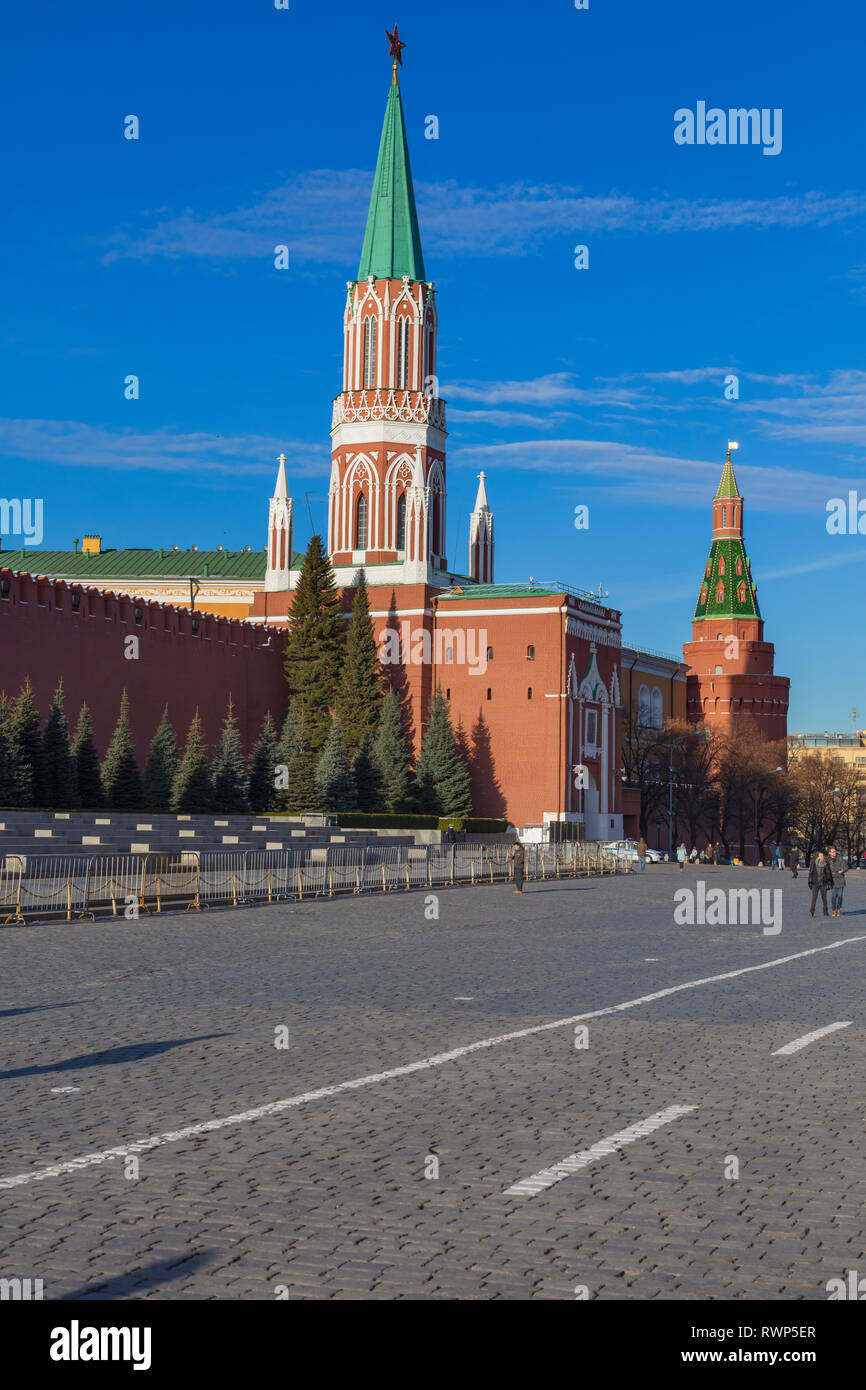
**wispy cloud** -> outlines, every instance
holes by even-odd
[[[718,484],[721,468],[719,460],[687,458],[615,441],[569,438],[565,439],[540,439],[453,448],[450,458],[451,466],[478,468],[570,474],[576,500],[587,500],[591,493],[610,497],[613,492],[632,502],[641,501],[667,507],[704,507]],[[783,468],[737,465],[737,475],[750,508],[782,512],[803,511],[824,514],[827,499],[835,489],[842,493],[857,485],[855,480]]]
[[[749,428],[769,439],[782,439],[825,444],[845,450],[846,468],[866,445],[866,370],[840,370],[821,376],[805,373],[765,373],[729,366],[624,373],[583,384],[572,373],[560,372],[524,380],[442,382],[444,397],[478,404],[478,420],[493,425],[527,425],[545,430],[592,408],[594,423],[609,419],[616,428],[617,415],[633,424],[646,423],[652,412],[677,413],[732,409],[723,394],[724,378],[734,371],[741,386],[736,408],[740,420],[748,419]],[[510,408],[523,405],[535,406],[535,414],[528,419]],[[454,420],[472,420],[473,411],[452,411]],[[725,428],[739,432],[729,415]],[[706,384],[716,382],[717,390],[707,393]]]
[[[323,466],[327,468],[327,446],[317,451],[308,444],[259,435],[225,436],[203,432],[193,433],[160,429],[149,432],[105,428],[81,422],[33,419],[0,419],[0,457],[7,461],[3,474],[8,478],[10,461],[122,470],[197,471],[204,475],[275,475],[277,455],[284,450],[290,458],[292,472],[320,476]]]
[[[524,255],[546,240],[563,235],[579,237],[601,230],[640,233],[688,233],[727,230],[824,226],[861,217],[866,213],[866,193],[832,194],[816,191],[765,199],[638,198],[614,191],[599,195],[586,194],[579,186],[514,183],[493,188],[467,187],[451,182],[417,184],[416,190],[426,249],[438,255]],[[158,257],[239,260],[272,254],[274,245],[285,242],[298,262],[350,264],[356,255],[372,182],[369,170],[316,170],[295,176],[249,203],[224,211],[181,210],[142,229],[119,229],[111,238],[105,259]]]
[[[459,380],[443,382],[443,393],[448,400],[459,399],[481,402],[489,407],[504,404],[530,404],[538,407],[557,404],[573,404],[590,405],[613,404],[628,406],[644,402],[646,391],[603,384],[586,387],[579,385],[577,380],[571,373],[559,372],[532,379],[491,381]]]
[[[790,438],[839,446],[849,445],[861,448],[866,444],[866,370],[841,370],[831,373],[827,379],[801,378],[792,383],[793,392],[751,401],[740,401],[740,409],[762,417],[762,428],[769,437]]]

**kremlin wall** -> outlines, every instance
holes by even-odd
[[[0,569],[0,688],[13,695],[29,675],[38,709],[45,717],[59,679],[63,680],[67,715],[73,725],[83,701],[91,708],[98,751],[103,754],[114,729],[123,688],[129,693],[131,725],[139,764],[144,767],[149,745],[166,703],[178,737],[182,739],[197,708],[201,715],[207,741],[214,746],[231,696],[244,743],[252,748],[266,711],[281,719],[287,703],[282,664],[285,633],[266,633],[255,625],[130,597]]]
[[[635,705],[640,724],[653,731],[670,717],[722,724],[730,732],[743,717],[756,718],[768,740],[785,739],[789,681],[774,674],[773,646],[766,640],[743,535],[743,505],[728,452],[713,506],[712,542],[683,662],[622,644],[621,612],[567,583],[495,583],[494,518],[483,473],[469,523],[467,574],[447,567],[447,412],[437,378],[438,303],[434,283],[426,278],[400,91],[394,64],[358,273],[346,288],[342,319],[342,383],[332,405],[327,549],[346,612],[362,567],[386,678],[403,694],[417,753],[437,684],[450,701],[452,723],[485,750],[472,792],[476,816],[505,816],[517,826],[560,823],[590,840],[637,834],[635,799],[621,776],[623,727]],[[142,760],[165,703],[181,738],[197,707],[213,745],[231,695],[248,750],[268,709],[281,722],[288,696],[281,659],[302,557],[293,547],[293,513],[285,456],[281,457],[262,550],[104,550],[100,537],[87,537],[82,552],[21,550],[0,555],[0,688],[13,695],[29,675],[43,715],[61,676],[71,722],[83,699],[90,704],[101,752],[115,724],[121,691],[127,688],[138,755]]]

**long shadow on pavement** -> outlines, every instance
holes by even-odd
[[[36,1005],[4,1010],[0,1010],[0,1018],[12,1017],[39,1011],[45,1011],[73,1007],[79,1004],[94,1002],[94,1000],[80,1000],[60,1003]]]
[[[128,1295],[140,1295],[147,1290],[187,1276],[209,1263],[216,1251],[196,1251],[190,1255],[157,1261],[149,1265],[131,1270],[113,1279],[98,1281],[80,1287],[59,1297],[57,1301],[98,1300],[112,1300]]]
[[[82,1069],[94,1066],[113,1065],[153,1057],[178,1047],[201,1041],[230,1036],[227,1032],[173,1040],[129,1045],[91,1054],[83,1054],[59,1062],[38,1066],[33,1066],[0,1072],[0,1079],[6,1079]]]

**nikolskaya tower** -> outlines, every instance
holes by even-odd
[[[446,413],[437,376],[438,317],[434,284],[426,278],[398,74],[402,45],[395,28],[391,40],[392,73],[357,277],[347,282],[343,321],[342,389],[333,401],[327,547],[339,586],[350,588],[360,567],[364,566],[369,584],[447,588],[462,576],[449,574],[446,557]],[[291,590],[297,578],[291,545],[291,506],[282,460],[276,493],[271,505],[267,590]],[[493,582],[493,518],[482,473],[470,523],[468,577],[483,583]]]

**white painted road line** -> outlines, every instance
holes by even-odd
[[[809,1033],[787,1044],[773,1052],[771,1056],[789,1055],[798,1051],[818,1039],[850,1026],[853,1021],[840,1021]]]
[[[866,935],[837,941],[762,963],[683,983],[615,1005],[533,1026],[483,1040],[404,1065],[303,1093],[232,1115],[145,1138],[46,1167],[37,1172],[27,1172],[0,1179],[0,1190],[38,1182],[187,1139],[284,1112],[318,1100],[430,1069],[503,1044],[596,1018],[613,1015],[684,991],[762,971],[848,945],[866,942]]]
[[[694,1106],[674,1105],[598,1142],[587,1149],[579,1151],[552,1166],[518,1182],[505,1190],[504,1195],[527,1197],[536,1195],[596,1161],[607,1156],[698,1108]]]

